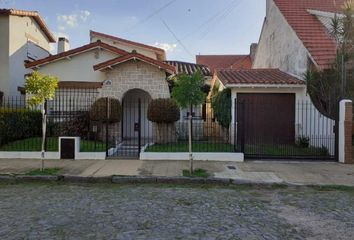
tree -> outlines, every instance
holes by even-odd
[[[55,95],[55,91],[58,86],[58,78],[51,76],[42,74],[36,71],[32,72],[26,79],[25,86],[26,91],[30,96],[27,103],[31,106],[40,106],[42,114],[42,133],[41,156],[41,172],[44,168],[45,141],[46,133],[46,122],[45,101],[53,99]]]
[[[332,20],[331,28],[332,28],[331,34],[336,41],[337,45],[337,51],[335,60],[328,69],[320,70],[313,67],[309,69],[304,76],[307,82],[307,86],[308,92],[312,101],[319,111],[326,116],[335,119],[337,112],[337,107],[339,99],[348,98],[353,99],[354,93],[354,77],[353,73],[354,69],[354,2],[351,0],[347,0],[343,6],[343,10],[340,16],[336,15]]]
[[[155,131],[156,133],[154,137],[157,144],[163,144],[177,142],[177,135],[176,128],[174,123],[180,119],[180,111],[179,107],[176,102],[172,99],[166,99],[158,98],[160,99],[155,99],[150,102],[148,106],[147,115],[149,121],[153,122],[156,126]]]
[[[190,111],[188,124],[189,134],[189,151],[190,169],[190,173],[193,173],[193,166],[192,143],[192,118],[193,106],[199,105],[203,103],[206,99],[206,95],[202,89],[204,85],[204,79],[202,74],[199,71],[192,74],[193,75],[181,74],[177,75],[175,79],[175,85],[172,90],[172,98],[175,99],[181,108],[190,108]]]

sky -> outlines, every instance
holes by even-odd
[[[37,10],[45,20],[49,28],[57,37],[64,36],[69,38],[71,49],[89,43],[89,31],[93,30],[115,36],[163,48],[166,50],[168,60],[175,60],[191,62],[195,62],[195,56],[199,54],[248,54],[251,43],[258,42],[260,33],[265,15],[266,0],[0,0],[0,8],[14,8],[24,10]],[[56,46],[52,46],[53,52]]]

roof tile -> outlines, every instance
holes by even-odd
[[[196,59],[197,64],[205,65],[209,67],[212,72],[213,72],[218,69],[225,69],[229,68],[234,69],[251,69],[252,67],[252,63],[250,55],[198,55],[197,54]]]
[[[232,84],[275,84],[279,85],[286,84],[291,84],[300,85],[305,84],[305,82],[293,76],[281,71],[278,69],[248,69],[244,70],[226,69],[216,70],[216,75],[221,82],[225,85]]]
[[[207,66],[203,65],[190,63],[178,61],[166,61],[164,62],[175,67],[176,68],[176,72],[177,74],[179,73],[192,74],[199,70],[204,76],[210,76],[212,75],[210,70]]]

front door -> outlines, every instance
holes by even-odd
[[[115,149],[108,153],[109,157],[128,158],[138,158],[142,147],[151,142],[152,138],[152,123],[147,119],[147,115],[148,105],[151,100],[150,95],[146,92],[142,90],[138,89],[134,89],[127,92],[124,96],[122,103],[122,118],[120,135],[122,140],[118,142]]]

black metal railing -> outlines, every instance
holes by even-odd
[[[230,113],[236,118],[223,128],[215,117],[210,103],[194,106],[192,112],[183,109],[179,120],[174,123],[151,123],[147,117],[147,110],[151,99],[133,95],[129,98],[124,98],[120,104],[120,115],[116,116],[112,109],[115,99],[102,97],[97,89],[61,89],[56,92],[54,99],[47,102],[45,106],[47,114],[47,132],[46,151],[58,151],[58,136],[72,136],[81,138],[81,151],[92,152],[105,152],[108,158],[138,158],[141,151],[152,152],[189,152],[189,118],[191,114],[192,152],[244,152],[247,158],[277,158],[286,159],[295,158],[318,159],[333,159],[335,152],[335,136],[334,131],[335,121],[324,116],[308,101],[302,101],[280,104],[253,101],[245,101],[235,100],[234,114]],[[39,108],[29,107],[24,97],[3,97],[0,106],[0,151],[40,151],[41,141],[41,113]],[[103,104],[97,108],[97,103]]]

